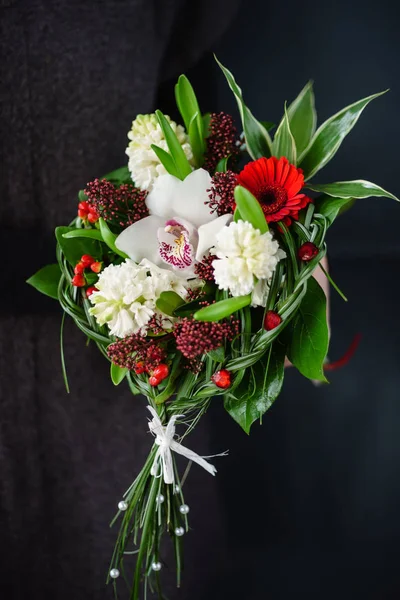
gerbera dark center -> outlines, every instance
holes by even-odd
[[[257,195],[259,201],[262,209],[265,215],[267,215],[275,213],[287,203],[288,197],[286,189],[278,185],[270,185],[264,187],[260,189]]]

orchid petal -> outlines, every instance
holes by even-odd
[[[230,214],[225,214],[210,222],[199,227],[198,232],[199,238],[196,256],[196,261],[201,261],[203,257],[209,250],[212,247],[216,244],[218,233],[232,221],[233,216]]]
[[[211,213],[209,205],[205,203],[209,200],[207,190],[211,188],[212,181],[209,173],[203,169],[197,169],[187,176],[177,187],[173,199],[173,212],[181,217],[185,218],[197,227],[216,219],[217,217],[216,213]]]
[[[159,245],[157,237],[157,232],[159,228],[164,226],[164,219],[154,215],[150,215],[134,223],[124,230],[115,240],[116,247],[127,254],[130,258],[136,262],[140,262],[144,257],[158,265],[163,264],[159,255]]]
[[[166,174],[158,177],[155,182],[153,188],[146,198],[146,204],[151,215],[155,215],[159,217],[168,218],[175,212],[173,209],[173,202],[182,184],[181,180],[170,174]]]

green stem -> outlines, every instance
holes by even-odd
[[[329,282],[332,286],[342,298],[343,300],[347,302],[348,300],[347,298],[337,285],[333,280],[330,275],[320,262],[319,265]]]

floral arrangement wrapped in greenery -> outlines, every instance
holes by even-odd
[[[186,438],[212,402],[222,397],[225,409],[246,432],[270,408],[282,389],[285,357],[309,380],[326,381],[324,373],[329,340],[325,294],[313,275],[320,268],[333,286],[341,293],[321,264],[327,250],[325,240],[327,230],[354,199],[381,196],[398,199],[375,184],[362,180],[323,184],[314,182],[315,176],[333,157],[365,108],[379,93],[347,106],[317,128],[312,83],[308,83],[292,103],[286,106],[278,126],[258,121],[244,103],[242,93],[232,74],[219,63],[238,104],[243,131],[239,136],[231,116],[224,113],[202,114],[192,87],[185,75],[180,77],[175,88],[176,100],[185,128],[160,112],[137,116],[128,135],[128,165],[89,183],[79,194],[78,213],[70,225],[56,228],[57,263],[43,268],[28,281],[40,291],[58,299],[65,314],[71,317],[89,340],[93,340],[111,366],[111,378],[116,386],[126,380],[133,394],[147,397],[149,428],[154,438],[146,464],[119,502],[115,520],[121,523],[108,577],[115,587],[120,574],[127,580],[132,553],[135,561],[131,598],[147,597],[148,588],[162,597],[160,572],[164,566],[159,540],[168,531],[175,549],[178,586],[181,575],[183,537],[188,530],[189,505],[185,504],[182,481],[174,459],[178,453],[215,475],[215,466],[186,447]],[[68,387],[63,357],[63,372]]]

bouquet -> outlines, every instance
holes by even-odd
[[[283,116],[277,124],[257,120],[244,102],[242,92],[230,71],[218,63],[237,101],[243,132],[239,133],[231,116],[225,113],[202,114],[192,86],[183,74],[175,86],[176,102],[185,128],[157,110],[155,114],[137,115],[128,134],[127,165],[89,183],[79,192],[77,214],[69,225],[55,228],[57,264],[46,266],[27,281],[38,290],[58,300],[63,310],[62,323],[67,315],[109,361],[111,379],[116,386],[125,381],[133,394],[146,397],[149,435],[149,456],[138,476],[121,497],[114,520],[120,526],[108,576],[117,591],[117,578],[126,579],[131,599],[146,598],[149,590],[163,597],[161,589],[163,562],[161,539],[166,532],[171,538],[176,558],[177,586],[181,580],[183,539],[189,528],[189,506],[185,503],[184,488],[188,468],[182,477],[175,458],[180,455],[215,475],[212,457],[201,457],[188,447],[186,439],[212,402],[222,401],[227,412],[248,434],[254,421],[260,421],[281,392],[286,359],[308,379],[324,383],[329,339],[325,294],[313,275],[320,268],[333,287],[344,296],[321,263],[327,252],[325,237],[337,217],[357,199],[378,196],[398,199],[377,185],[364,180],[317,183],[314,177],[331,160],[367,105],[385,92],[373,94],[342,109],[317,128],[312,83],[308,83],[291,104],[285,104]],[[62,366],[67,389],[68,382],[62,353]]]

